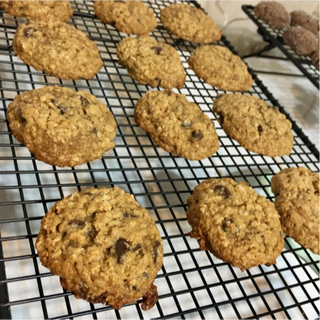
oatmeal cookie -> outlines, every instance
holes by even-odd
[[[214,42],[220,39],[222,35],[219,29],[212,19],[200,9],[193,7],[188,4],[175,4],[161,9],[160,13],[161,17],[161,21],[164,27],[174,34],[181,38],[192,42],[203,43],[209,43]]]
[[[258,194],[245,182],[238,183],[231,179],[227,178],[220,179],[209,179],[202,182],[194,189],[193,195],[188,198],[188,204],[187,219],[193,230],[189,235],[197,240],[199,244],[200,250],[208,250],[221,260],[231,263],[235,267],[239,267],[242,271],[261,264],[270,265],[276,263],[276,259],[280,254],[284,245],[284,236],[282,232],[278,212],[274,209],[274,204]]]
[[[272,191],[275,195],[275,206],[278,211],[283,230],[287,234],[301,245],[310,249],[314,254],[319,254],[319,174],[303,167],[297,168],[289,168],[281,171],[272,177],[271,184]]]
[[[79,78],[91,79],[99,71],[103,64],[98,51],[96,44],[92,41],[81,31],[63,22],[32,22],[21,24],[18,28],[12,43],[13,48],[19,59],[23,60],[27,64],[35,68],[36,70],[43,71],[50,75],[55,76],[61,79],[71,79],[75,80]]]
[[[290,23],[290,16],[289,14],[285,8],[281,3],[274,1],[260,1],[254,10],[255,15],[260,19],[268,24],[272,27],[278,29],[282,29],[287,27]]]
[[[290,13],[291,19],[290,25],[293,26],[299,26],[310,31],[317,36],[318,36],[319,28],[319,19],[317,19],[313,17],[305,12],[301,10],[296,10]]]
[[[25,92],[15,97],[12,103],[10,103],[7,112],[7,118],[12,132],[14,136],[20,143],[25,145],[36,158],[49,164],[62,167],[67,166],[71,167],[100,158],[104,152],[114,147],[114,140],[116,133],[116,123],[112,114],[107,109],[105,104],[99,101],[92,95],[84,91],[77,92],[71,89],[55,86],[46,87]]]
[[[291,27],[285,30],[283,34],[283,42],[286,44],[298,53],[298,54],[303,55],[310,55],[316,50],[318,43],[318,41],[316,37],[312,32],[301,27],[297,26],[298,27]]]
[[[135,80],[142,84],[150,85],[152,87],[162,87],[166,89],[178,88],[181,89],[184,85],[186,77],[184,69],[178,53],[173,47],[167,44],[161,43],[147,36],[144,36],[136,38],[127,37],[118,44],[117,49],[117,55],[119,59],[118,63],[126,68],[130,76]]]
[[[293,147],[293,135],[291,131],[292,124],[284,114],[280,113],[277,107],[273,107],[257,97],[237,94],[228,94],[218,96],[214,101],[213,111],[218,117],[219,122],[228,136],[237,141],[245,148],[253,152],[272,157],[282,156],[290,154]]]
[[[252,87],[253,80],[247,69],[247,67],[240,57],[233,54],[228,48],[216,45],[207,45],[196,48],[188,60],[189,66],[195,73],[207,83],[220,89],[234,91],[247,91]]]
[[[0,1],[0,7],[10,14],[17,17],[24,17],[29,20],[34,21],[57,21],[66,22],[70,19],[68,18],[73,15],[73,10],[70,5],[70,1],[48,1],[50,0],[42,1],[37,0],[29,1],[24,1],[11,0],[7,1]]]
[[[94,11],[100,20],[104,23],[110,24],[115,27],[118,31],[128,33],[128,34],[143,35],[147,34],[151,32],[155,29],[157,25],[157,21],[151,8],[144,4],[140,1],[125,1],[94,1]]]
[[[136,122],[142,129],[149,133],[153,140],[161,147],[168,152],[172,153],[189,160],[200,160],[211,156],[219,149],[219,141],[212,120],[200,110],[198,106],[194,103],[189,102],[184,94],[177,94],[171,91],[148,91],[145,96],[139,99],[135,107],[134,116]]]
[[[93,303],[109,304],[115,309],[120,309],[123,305],[136,302],[139,298],[143,296],[142,309],[148,311],[157,301],[157,288],[153,284],[155,278],[162,265],[163,255],[163,249],[162,240],[154,221],[150,217],[146,209],[140,206],[133,196],[116,187],[112,188],[88,189],[71,195],[57,202],[43,218],[41,224],[40,232],[37,238],[36,245],[39,257],[43,265],[60,278],[61,285],[67,290],[73,291],[76,298],[80,298]]]

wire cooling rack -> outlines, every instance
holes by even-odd
[[[291,60],[298,69],[319,89],[319,77],[320,73],[311,61],[310,57],[300,55],[294,50],[284,43],[282,38],[283,30],[276,29],[271,27],[266,23],[260,19],[255,16],[254,10],[254,6],[248,5],[242,5],[242,9],[248,16],[258,27],[258,33],[262,35],[265,41],[269,42],[264,51],[277,47],[282,51],[289,60]]]
[[[187,235],[191,229],[186,220],[186,201],[195,186],[204,179],[211,177],[231,177],[238,181],[247,181],[260,194],[273,201],[270,185],[271,177],[281,169],[296,166],[305,166],[314,171],[319,171],[319,152],[293,121],[294,147],[290,156],[275,159],[248,152],[236,142],[228,138],[216,120],[211,110],[214,97],[222,91],[204,83],[188,68],[187,59],[197,45],[179,39],[165,30],[160,24],[152,34],[155,39],[172,45],[178,50],[187,74],[186,86],[178,92],[184,93],[190,101],[194,101],[213,121],[217,129],[221,146],[216,155],[201,161],[189,161],[167,153],[153,143],[148,135],[137,126],[133,118],[134,104],[151,88],[139,84],[129,77],[126,70],[117,64],[116,44],[127,35],[120,33],[112,27],[101,23],[94,15],[91,1],[78,1],[73,4],[75,13],[71,20],[73,25],[84,32],[97,43],[105,67],[91,80],[62,80],[46,75],[31,68],[18,59],[12,50],[11,43],[20,20],[0,11],[0,228],[0,317],[19,319],[120,319],[157,318],[206,319],[270,318],[274,319],[295,318],[316,319],[319,312],[319,257],[295,244],[286,236],[285,247],[275,266],[259,266],[243,272],[216,258],[208,252],[199,250],[197,242]],[[159,300],[153,308],[146,312],[141,311],[139,302],[125,307],[118,311],[100,304],[95,305],[74,298],[73,294],[62,289],[58,278],[41,265],[34,246],[42,217],[56,201],[74,192],[91,187],[112,186],[116,185],[135,195],[138,202],[147,208],[151,216],[155,219],[164,243],[164,257],[163,266],[155,280],[159,293]],[[115,149],[109,151],[99,160],[73,168],[58,168],[36,160],[27,149],[16,141],[10,132],[6,118],[7,107],[16,95],[28,90],[56,84],[80,90],[87,90],[106,103],[114,115],[118,124]],[[250,69],[255,82],[247,94],[256,96],[284,110]],[[172,3],[166,1],[147,2],[159,19],[159,9]],[[224,36],[218,43],[236,52]]]

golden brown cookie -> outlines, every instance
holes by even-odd
[[[157,24],[157,20],[153,13],[152,9],[140,1],[126,1],[123,0],[119,1],[94,1],[94,12],[103,23],[111,24],[113,26],[118,30],[125,33],[139,35],[143,35],[147,34],[151,32],[156,28]]]
[[[183,39],[186,40],[199,43],[209,43],[214,42],[220,39],[222,35],[219,29],[212,19],[200,9],[193,7],[188,4],[175,4],[161,9],[160,13],[161,17],[161,21],[164,27],[174,34]]]
[[[209,179],[202,182],[194,189],[193,195],[188,198],[188,204],[187,219],[193,230],[188,234],[199,242],[200,250],[208,250],[218,258],[230,263],[235,267],[239,267],[242,271],[261,264],[270,265],[276,263],[276,259],[280,254],[283,248],[284,242],[284,237],[282,232],[278,212],[274,209],[274,204],[258,194],[249,186],[244,182],[238,183],[231,179],[227,178],[220,179]]]
[[[216,45],[207,45],[196,48],[188,60],[189,66],[195,73],[207,83],[220,89],[234,91],[247,91],[252,87],[253,80],[247,69],[247,67],[240,57],[233,54],[228,48]]]
[[[7,118],[9,122],[10,128],[14,136],[20,143],[25,145],[36,158],[49,164],[62,167],[67,166],[71,167],[100,158],[104,152],[114,147],[114,140],[116,133],[116,123],[112,114],[107,109],[105,104],[99,101],[92,95],[84,91],[77,92],[71,89],[55,86],[48,86],[43,88],[29,91],[17,96],[9,105],[7,113]]]
[[[10,14],[17,17],[24,17],[31,21],[59,21],[66,22],[70,19],[68,18],[73,15],[73,10],[70,5],[70,1],[48,1],[50,0],[42,1],[37,0],[29,1],[24,1],[10,0],[8,1],[0,1],[0,7]]]
[[[71,79],[75,80],[79,78],[91,79],[99,71],[103,64],[98,51],[96,44],[87,37],[86,34],[63,22],[32,22],[21,24],[18,28],[12,43],[13,48],[19,59],[23,60],[27,64],[32,66],[37,70],[46,72],[47,74],[55,76],[61,79]]]
[[[219,141],[212,120],[200,110],[198,106],[194,103],[189,102],[184,94],[177,94],[171,91],[148,91],[145,96],[139,99],[135,107],[134,116],[136,122],[142,129],[149,133],[153,140],[161,147],[168,152],[172,153],[189,160],[200,160],[211,156],[219,149]]]
[[[291,131],[292,124],[284,114],[280,113],[277,107],[273,107],[257,97],[237,94],[227,94],[225,95],[219,95],[214,101],[213,111],[218,117],[219,122],[228,136],[237,141],[245,148],[251,151],[272,157],[282,156],[290,154],[293,147],[293,135]]]
[[[290,23],[290,16],[289,14],[285,8],[281,3],[274,1],[260,1],[254,10],[255,15],[260,19],[268,24],[272,27],[278,29],[282,29],[287,27]]]
[[[181,89],[184,85],[186,77],[184,69],[178,53],[173,47],[167,44],[161,43],[147,36],[144,36],[135,38],[127,37],[118,44],[117,49],[117,55],[119,59],[118,63],[126,68],[130,76],[135,80],[142,84],[150,85],[151,87],[155,87],[159,86],[168,89],[177,88]]]
[[[40,232],[37,238],[36,246],[41,263],[54,274],[60,277],[61,285],[67,290],[73,291],[76,298],[80,298],[93,303],[109,304],[115,309],[120,309],[123,305],[136,302],[139,298],[143,296],[142,309],[148,311],[157,301],[157,288],[153,284],[155,278],[162,265],[163,255],[162,240],[154,221],[150,217],[146,209],[140,206],[133,196],[116,187],[112,188],[90,189],[75,193],[57,202],[42,219]]]
[[[284,232],[286,233],[301,245],[309,249],[314,253],[319,254],[319,174],[301,166],[300,168],[289,168],[281,171],[272,177],[271,184],[272,191],[275,195],[275,206],[280,215],[280,219]]]

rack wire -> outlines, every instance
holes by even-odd
[[[274,48],[279,48],[282,52],[289,60],[293,62],[296,67],[319,89],[319,77],[320,73],[311,61],[310,57],[300,55],[294,50],[284,43],[282,38],[284,30],[277,29],[273,28],[263,21],[255,16],[254,10],[254,6],[248,5],[242,5],[242,9],[248,16],[258,27],[258,32],[268,44],[263,49],[256,53],[246,56],[245,58],[253,56],[262,56],[262,53],[270,50]],[[263,56],[265,57],[274,58],[273,56]],[[278,59],[280,57],[275,57]]]
[[[208,252],[199,250],[196,240],[189,237],[188,233],[191,229],[186,220],[186,201],[197,184],[210,177],[231,177],[237,181],[246,181],[261,195],[273,200],[270,185],[271,177],[280,170],[288,167],[305,166],[314,171],[319,171],[319,152],[293,121],[294,147],[290,156],[271,158],[249,152],[226,135],[212,113],[212,102],[216,95],[223,92],[203,82],[188,68],[187,59],[197,45],[177,38],[163,28],[160,23],[151,36],[157,40],[174,46],[180,54],[187,76],[185,87],[178,92],[184,93],[190,101],[196,102],[205,114],[209,116],[216,126],[221,146],[217,153],[211,157],[200,161],[189,161],[167,153],[157,146],[148,135],[137,126],[133,118],[134,104],[151,88],[139,84],[128,76],[127,71],[117,64],[116,44],[127,35],[119,32],[112,27],[101,23],[94,15],[91,1],[78,1],[71,4],[76,12],[71,20],[72,25],[83,31],[97,43],[104,65],[98,74],[91,80],[60,80],[33,69],[18,59],[11,48],[11,43],[18,25],[21,21],[1,11],[0,16],[0,241],[0,318],[53,319],[131,319],[146,318],[216,319],[255,318],[271,319],[295,318],[316,319],[319,312],[319,257],[299,246],[286,236],[286,244],[274,267],[259,266],[243,272],[216,258]],[[163,266],[155,280],[159,293],[159,299],[155,307],[145,313],[141,311],[139,302],[125,306],[119,312],[100,304],[95,305],[74,298],[73,294],[62,289],[58,278],[41,265],[34,244],[39,230],[41,219],[55,202],[74,192],[91,187],[112,186],[116,185],[133,194],[141,205],[146,207],[156,223],[164,242],[164,257]],[[80,90],[87,90],[106,103],[114,115],[118,124],[115,149],[108,151],[101,159],[73,168],[58,168],[36,160],[28,150],[17,142],[10,132],[6,118],[7,107],[16,95],[28,90],[55,84]],[[243,93],[256,96],[285,111],[253,72],[249,69],[255,81],[250,91]],[[173,3],[168,1],[146,2],[154,11],[158,19],[160,9]],[[218,43],[236,53],[224,35]],[[195,1],[192,5],[200,7]]]

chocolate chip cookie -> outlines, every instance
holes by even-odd
[[[103,64],[98,51],[96,44],[92,41],[81,31],[63,22],[51,22],[33,22],[21,24],[17,30],[12,43],[13,48],[19,59],[23,60],[27,64],[35,68],[36,70],[43,71],[50,75],[55,76],[61,79],[71,79],[75,80],[79,78],[91,79],[99,71]]]
[[[188,60],[189,66],[195,73],[207,83],[220,89],[232,91],[247,91],[252,87],[253,80],[247,69],[247,67],[240,57],[233,54],[228,48],[216,45],[207,45],[196,48]]]
[[[66,22],[70,19],[68,18],[73,15],[73,10],[70,5],[70,1],[48,1],[50,0],[42,1],[37,0],[29,1],[16,1],[10,0],[8,1],[0,1],[0,7],[10,14],[17,17],[24,17],[31,21],[59,21]]]
[[[295,27],[290,27],[284,31],[283,36],[283,42],[286,44],[298,53],[298,54],[303,55],[311,55],[316,49],[318,45],[318,41],[315,35],[310,31],[299,26]]]
[[[193,7],[188,4],[175,4],[161,9],[160,13],[161,17],[161,21],[164,27],[174,34],[181,38],[192,42],[203,43],[209,43],[214,42],[220,39],[222,35],[219,29],[212,19],[200,9]]]
[[[202,182],[194,189],[193,195],[188,198],[188,205],[187,218],[192,230],[189,235],[197,240],[199,244],[200,250],[208,250],[221,260],[231,263],[235,267],[239,267],[242,271],[261,264],[270,265],[276,263],[276,259],[280,254],[284,245],[284,236],[282,232],[278,212],[274,209],[274,204],[258,194],[249,186],[244,182],[238,183],[231,179],[227,178],[220,179],[209,179]]]
[[[135,80],[142,84],[150,85],[152,87],[162,87],[166,89],[178,88],[181,89],[184,85],[186,77],[183,66],[178,53],[173,47],[167,44],[161,43],[147,36],[140,36],[142,37],[135,38],[127,37],[118,44],[117,49],[117,55],[119,59],[118,63],[126,68],[130,76]]]
[[[291,19],[290,25],[293,26],[299,26],[310,31],[317,36],[318,36],[319,28],[319,19],[317,19],[313,17],[305,12],[301,10],[296,10],[290,13]]]
[[[94,1],[94,12],[103,23],[111,24],[113,26],[118,30],[125,33],[139,35],[143,35],[147,34],[151,32],[155,29],[157,25],[157,21],[155,17],[151,8],[144,4],[140,1]]]
[[[284,232],[286,233],[301,245],[310,249],[314,254],[319,254],[319,174],[301,166],[300,168],[289,168],[281,171],[272,177],[271,184],[272,191],[275,195],[275,207],[280,215],[280,219]]]
[[[10,103],[7,112],[7,118],[9,122],[10,128],[14,136],[20,143],[25,145],[36,158],[49,164],[62,167],[67,166],[71,167],[100,158],[104,152],[114,147],[114,140],[116,133],[116,123],[112,114],[107,109],[105,104],[99,101],[92,95],[84,91],[77,92],[71,89],[55,86],[50,86],[44,88],[28,91],[15,97],[12,103]]]
[[[286,9],[281,3],[274,1],[260,1],[254,10],[255,15],[260,19],[268,24],[272,27],[278,29],[282,29],[287,27],[290,23],[290,16]]]
[[[219,143],[213,122],[208,116],[203,113],[195,103],[189,102],[184,94],[177,94],[172,91],[148,91],[145,96],[139,99],[135,107],[134,116],[136,122],[141,128],[150,134],[155,143],[168,152],[172,153],[189,160],[200,160],[211,156],[219,149]]]
[[[146,209],[140,206],[133,196],[116,187],[114,188],[88,189],[71,195],[57,202],[42,219],[40,232],[37,238],[36,245],[39,257],[43,265],[60,278],[61,285],[67,290],[73,291],[76,298],[80,298],[93,303],[109,304],[115,309],[120,309],[123,305],[136,302],[139,298],[143,296],[142,309],[149,310],[157,301],[157,287],[152,284],[162,264],[163,256],[163,248],[162,241],[155,223],[150,217]]]
[[[214,101],[213,111],[217,116],[219,122],[229,137],[239,142],[240,145],[253,152],[272,157],[282,156],[290,154],[293,147],[293,135],[291,131],[292,123],[287,119],[285,115],[279,112],[278,108],[270,106],[264,101],[253,96],[248,96],[237,94],[227,94],[218,96]]]

